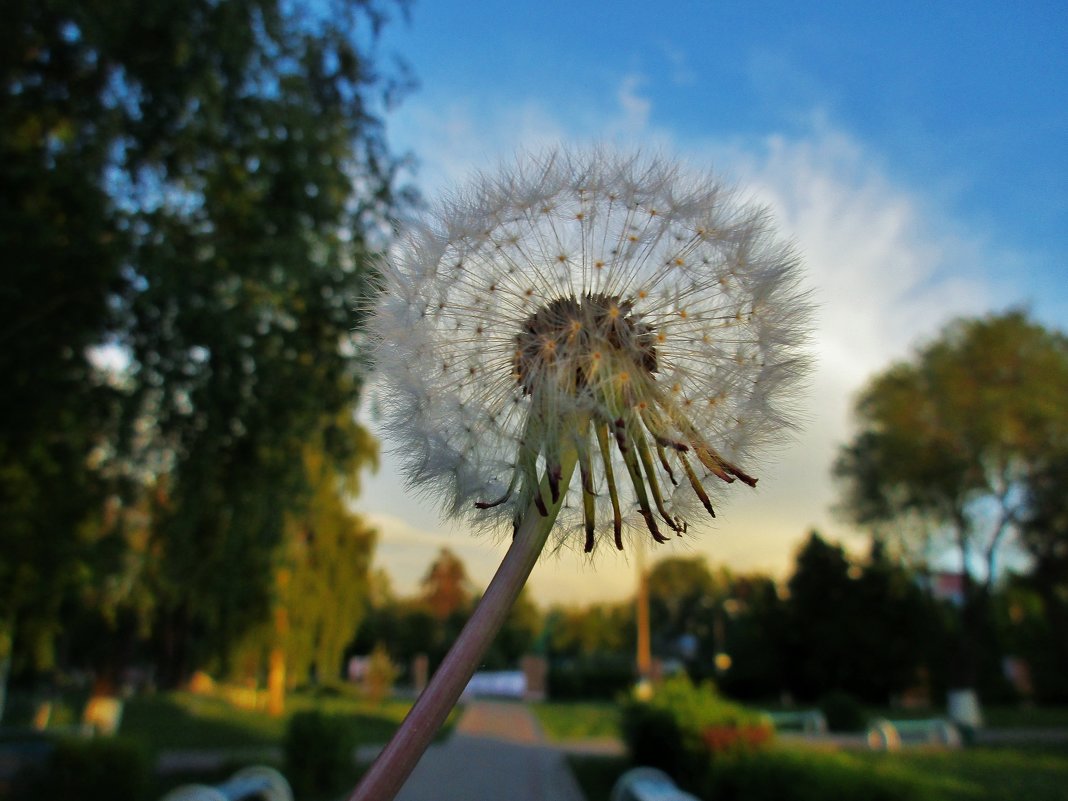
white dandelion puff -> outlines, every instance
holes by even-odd
[[[371,322],[377,369],[386,380],[385,416],[405,461],[408,480],[442,495],[447,511],[495,524],[560,506],[555,531],[591,552],[603,536],[622,549],[624,530],[641,526],[659,541],[684,532],[695,516],[714,516],[721,486],[738,482],[755,486],[757,454],[795,425],[795,392],[808,367],[806,343],[811,307],[799,281],[800,259],[790,244],[775,236],[766,208],[741,202],[710,175],[689,176],[668,161],[590,151],[575,154],[560,150],[475,179],[407,233],[382,267],[383,291]]]

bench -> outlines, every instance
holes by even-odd
[[[825,715],[818,709],[808,710],[767,712],[763,713],[771,722],[777,730],[799,730],[807,734],[820,734],[828,732],[828,726]]]
[[[255,766],[240,770],[227,781],[215,786],[192,784],[179,787],[166,794],[160,801],[294,801],[292,791],[282,774],[272,768],[264,766]]]
[[[54,705],[51,700],[41,701],[35,706],[31,724],[34,731],[78,735],[87,737],[100,736],[114,736],[120,728],[124,707],[123,699],[110,696],[93,696],[88,700],[82,714],[80,723],[67,725],[53,725],[52,720]]]
[[[960,732],[953,723],[943,718],[903,720],[889,720],[878,717],[869,724],[866,736],[869,747],[874,750],[896,750],[906,744],[920,744],[939,745],[951,748],[961,747],[962,741]]]
[[[616,782],[610,796],[610,801],[700,801],[696,797],[679,789],[668,775],[656,768],[640,767],[626,771]]]

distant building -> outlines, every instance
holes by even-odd
[[[955,606],[960,607],[964,605],[964,576],[961,572],[941,571],[931,572],[928,577],[930,594],[936,599],[949,602]]]

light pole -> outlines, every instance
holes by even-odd
[[[648,687],[652,677],[652,666],[649,603],[649,580],[645,557],[645,543],[638,537],[638,543],[635,549],[638,578],[636,605],[637,651],[636,657],[640,688]]]

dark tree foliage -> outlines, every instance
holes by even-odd
[[[717,607],[721,606],[726,589],[718,585],[708,568],[706,561],[700,557],[664,559],[657,561],[650,571],[648,580],[652,643],[654,653],[663,658],[671,657],[684,659],[690,668],[699,670],[702,665],[710,665],[717,649],[722,650],[722,643],[715,643],[715,626]]]
[[[107,78],[82,47],[68,40],[62,15],[44,3],[6,3],[0,33],[0,248],[4,265],[0,273],[0,371],[5,379],[0,404],[0,584],[5,588],[0,605],[0,663],[5,656],[14,632],[19,653],[31,661],[46,661],[59,605],[91,553],[103,489],[89,461],[110,419],[110,392],[94,378],[85,350],[103,339],[113,321],[108,300],[123,287],[120,272],[124,239],[102,180],[110,159],[114,126],[101,101]]]
[[[855,522],[871,527],[880,538],[893,531],[903,552],[949,548],[956,552],[964,579],[964,603],[957,666],[960,686],[972,686],[978,677],[980,641],[987,626],[988,601],[1006,544],[1019,542],[1021,520],[1029,511],[1029,482],[1040,475],[1052,456],[1068,451],[1068,339],[1035,323],[1018,311],[984,318],[956,320],[909,361],[895,365],[873,380],[857,402],[858,434],[841,453],[834,470],[843,483],[843,509]],[[1043,524],[1031,526],[1031,550],[1043,548],[1050,529]],[[1041,516],[1064,509],[1063,494]]]
[[[854,631],[842,630],[843,618],[853,618],[849,562],[841,546],[829,543],[812,531],[796,557],[794,572],[788,583],[790,625],[789,629],[788,660],[790,667],[790,688],[800,698],[811,700],[829,688],[846,689],[853,685],[855,666],[852,657]]]
[[[764,577],[735,575],[724,566],[712,572],[703,558],[698,557],[661,559],[650,571],[649,580],[653,649],[656,655],[665,659],[681,659],[693,680],[713,679],[724,687],[731,683],[734,690],[744,694],[759,686],[762,692],[774,694],[778,689],[779,660],[773,655],[775,638],[781,632],[776,617],[779,606],[774,583]],[[716,664],[717,656],[730,658],[730,667]]]
[[[1049,459],[1035,470],[1028,483],[1027,508],[1021,521],[1021,542],[1031,559],[1031,570],[1026,582],[1041,601],[1041,613],[1046,623],[1044,657],[1046,675],[1059,677],[1059,681],[1047,680],[1037,689],[1063,703],[1068,697],[1068,586],[1068,450],[1052,452]]]
[[[394,190],[399,163],[387,149],[380,114],[405,83],[376,69],[378,29],[387,21],[385,5],[369,0],[282,3],[275,0],[208,0],[16,2],[6,4],[0,35],[0,171],[0,240],[7,264],[0,288],[0,359],[12,388],[3,395],[0,509],[6,519],[0,581],[22,570],[38,588],[42,570],[69,577],[81,543],[102,536],[86,526],[103,507],[104,493],[124,488],[122,509],[140,486],[166,486],[153,510],[152,550],[165,553],[155,580],[157,622],[168,663],[180,673],[221,650],[267,609],[273,555],[287,513],[306,500],[310,491],[300,456],[302,443],[321,435],[341,471],[354,464],[356,444],[337,431],[336,416],[356,400],[360,384],[352,307],[373,285],[372,255],[388,233],[388,221],[407,198]],[[94,368],[89,349],[107,345],[116,365],[111,372]],[[5,609],[9,626],[19,610]]]
[[[421,581],[421,600],[433,617],[443,622],[456,613],[466,614],[470,607],[473,599],[473,588],[462,560],[447,548],[442,548],[435,559],[428,568]]]
[[[532,599],[529,588],[523,588],[496,637],[483,658],[482,669],[491,670],[499,670],[514,669],[520,666],[523,657],[535,652],[538,645],[537,640],[543,626],[542,614]]]
[[[788,670],[785,677],[788,688],[800,699],[814,700],[829,692],[843,691],[875,703],[886,704],[890,697],[917,683],[931,616],[919,587],[906,572],[885,560],[878,549],[863,566],[853,565],[839,545],[829,543],[813,531],[797,555],[795,570],[788,583],[787,624],[782,645]]]
[[[787,603],[781,597],[774,580],[768,576],[750,575],[732,578],[730,589],[730,603],[724,610],[724,649],[731,659],[730,668],[716,676],[716,683],[732,697],[767,700],[780,697],[788,685],[787,678],[792,675],[792,666],[787,660],[787,643],[791,630]]]

